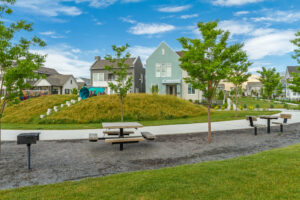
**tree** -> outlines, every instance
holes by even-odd
[[[270,99],[272,96],[274,92],[279,85],[280,81],[280,75],[276,70],[275,68],[271,68],[267,69],[264,67],[262,67],[262,71],[257,71],[260,75],[259,81],[262,83],[263,87],[263,92],[266,96],[268,98],[269,104],[269,109],[270,107]]]
[[[129,47],[128,43],[124,46],[117,47],[116,45],[111,46],[113,47],[112,48],[115,53],[115,58],[114,58],[110,55],[105,56],[105,59],[109,61],[112,64],[110,65],[105,66],[105,69],[112,72],[116,77],[115,82],[117,83],[111,82],[108,83],[110,88],[116,93],[118,94],[120,98],[121,110],[121,120],[123,123],[124,119],[123,107],[124,99],[132,86],[132,82],[133,78],[132,76],[127,76],[128,72],[129,64],[126,64],[126,60],[130,58],[131,55],[128,51],[124,56],[123,54]]]
[[[158,94],[159,93],[159,89],[158,85],[152,85],[151,89],[151,93],[154,94]]]
[[[77,95],[78,93],[78,89],[76,88],[74,88],[71,90],[71,94]]]
[[[300,93],[300,73],[292,72],[291,75],[292,75],[292,79],[287,82],[291,84],[290,86],[289,84],[289,88],[294,92],[296,92]],[[298,47],[299,48],[294,50],[295,54],[291,56],[298,61],[297,62],[300,64],[300,30],[294,35],[297,37],[293,40],[291,40],[292,43]],[[300,71],[300,67],[297,67],[298,71]]]
[[[12,10],[8,7],[16,2],[13,0],[0,0],[0,22],[0,69],[2,77],[1,81],[0,92],[1,101],[0,116],[0,146],[1,144],[1,123],[4,111],[7,104],[18,103],[19,101],[19,97],[23,95],[22,90],[26,88],[30,88],[32,86],[26,82],[26,79],[40,78],[40,76],[34,72],[41,67],[45,60],[45,56],[42,56],[31,52],[30,49],[33,46],[44,46],[47,44],[39,38],[35,36],[29,40],[22,37],[18,38],[17,34],[21,31],[25,31],[30,32],[33,30],[32,23],[28,23],[23,20],[11,23],[7,26],[3,19],[3,15],[7,15],[12,14]],[[1,145],[0,150],[1,152]]]
[[[228,81],[232,82],[233,83],[235,87],[234,91],[235,99],[235,106],[236,104],[235,115],[237,118],[238,114],[238,97],[239,89],[242,88],[242,84],[247,81],[251,74],[247,73],[248,72],[248,68],[252,63],[248,61],[247,55],[245,51],[239,50],[241,51],[237,51],[232,57],[232,63],[231,70],[228,76]]]
[[[228,46],[227,42],[230,33],[228,31],[224,32],[223,30],[217,28],[218,22],[214,21],[215,22],[199,23],[197,24],[202,36],[201,39],[191,39],[182,37],[177,40],[182,44],[183,50],[183,55],[180,59],[181,62],[180,67],[188,73],[189,77],[184,78],[187,83],[191,84],[193,88],[201,90],[208,103],[208,142],[212,141],[211,129],[210,112],[212,101],[220,81],[226,79],[228,74],[231,70],[231,67],[233,63],[232,57],[236,52],[241,50],[242,46],[241,44],[236,44]]]

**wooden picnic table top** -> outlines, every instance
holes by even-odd
[[[143,127],[143,125],[137,122],[110,122],[106,123],[102,123],[102,127],[104,128],[111,129],[128,128],[139,128]]]
[[[277,116],[267,115],[263,115],[259,117],[262,119],[277,119],[280,117]]]

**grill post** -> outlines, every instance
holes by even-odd
[[[30,150],[31,144],[27,144],[27,166],[29,171],[31,167],[30,168],[31,159],[30,161],[31,152],[31,148]]]

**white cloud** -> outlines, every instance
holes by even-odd
[[[144,0],[122,0],[122,2],[127,3],[135,3],[143,1]]]
[[[220,29],[228,31],[227,30],[231,33],[231,36],[236,35],[240,35],[247,34],[254,30],[254,26],[252,24],[244,22],[241,22],[233,20],[224,20],[226,21],[221,21],[218,26],[219,26]]]
[[[134,24],[138,21],[131,19],[131,16],[126,16],[128,17],[120,17],[120,20],[127,23]]]
[[[139,23],[129,29],[129,32],[136,35],[150,35],[155,34],[162,33],[174,30],[175,28],[175,26],[167,24],[159,24],[153,23],[151,24]]]
[[[294,31],[288,30],[284,31],[278,31],[268,34],[263,35],[246,40],[245,44],[244,49],[248,54],[250,59],[260,59],[266,56],[274,55],[279,56],[280,56],[293,51],[294,48],[290,41],[294,36]]]
[[[149,55],[153,53],[156,48],[157,47],[152,47],[138,46],[134,46],[129,48],[129,52],[134,56],[140,56],[143,63],[145,64],[145,62]]]
[[[117,2],[117,0],[75,0],[76,3],[80,3],[87,2],[89,3],[89,6],[97,8],[104,8],[109,6]]]
[[[300,12],[290,11],[275,11],[271,10],[267,11],[263,10],[265,14],[266,11],[268,13],[264,16],[260,17],[256,17],[250,18],[256,22],[261,22],[265,21],[272,22],[279,22],[292,23],[300,20]]]
[[[250,13],[249,11],[237,11],[239,12],[235,12],[234,15],[237,16],[246,15]]]
[[[255,3],[265,1],[263,0],[215,0],[212,2],[214,5],[225,6],[238,6],[251,3]]]
[[[171,13],[174,12],[180,12],[188,9],[192,6],[188,5],[184,5],[186,6],[170,6],[158,8],[158,11],[163,12]]]
[[[48,31],[44,32],[40,32],[39,34],[44,35],[48,35],[46,36],[50,35],[54,35],[56,33],[53,31]]]
[[[80,59],[78,58],[77,53],[82,52],[78,49],[75,49],[67,45],[58,45],[53,47],[49,47],[45,49],[32,51],[43,55],[47,54],[45,65],[45,67],[49,67],[54,68],[60,73],[65,74],[72,74],[77,77],[80,76],[84,76],[88,77],[90,76],[89,71],[90,65],[91,67],[92,62],[88,62]]]
[[[186,19],[198,17],[198,14],[191,14],[189,15],[181,15],[180,18],[182,19]]]
[[[23,8],[24,11],[38,14],[53,17],[60,15],[60,14],[65,15],[72,16],[76,16],[82,14],[81,10],[74,6],[68,6],[61,4],[62,0],[18,0],[15,5],[16,7]]]

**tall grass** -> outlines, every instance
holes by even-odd
[[[185,100],[172,96],[141,94],[129,94],[126,98],[124,104],[124,117],[126,121],[157,120],[191,117],[197,116],[208,113],[205,107],[191,103]],[[117,95],[103,95],[105,96],[92,97],[84,100],[72,106],[50,116],[40,121],[40,123],[96,123],[106,121],[120,121],[120,101]]]
[[[21,103],[10,106],[8,106],[5,110],[2,121],[5,123],[30,123],[36,120],[39,120],[39,116],[46,113],[47,109],[65,102],[66,101],[76,97],[75,95],[46,95],[48,96],[43,96],[26,100],[21,102]]]

